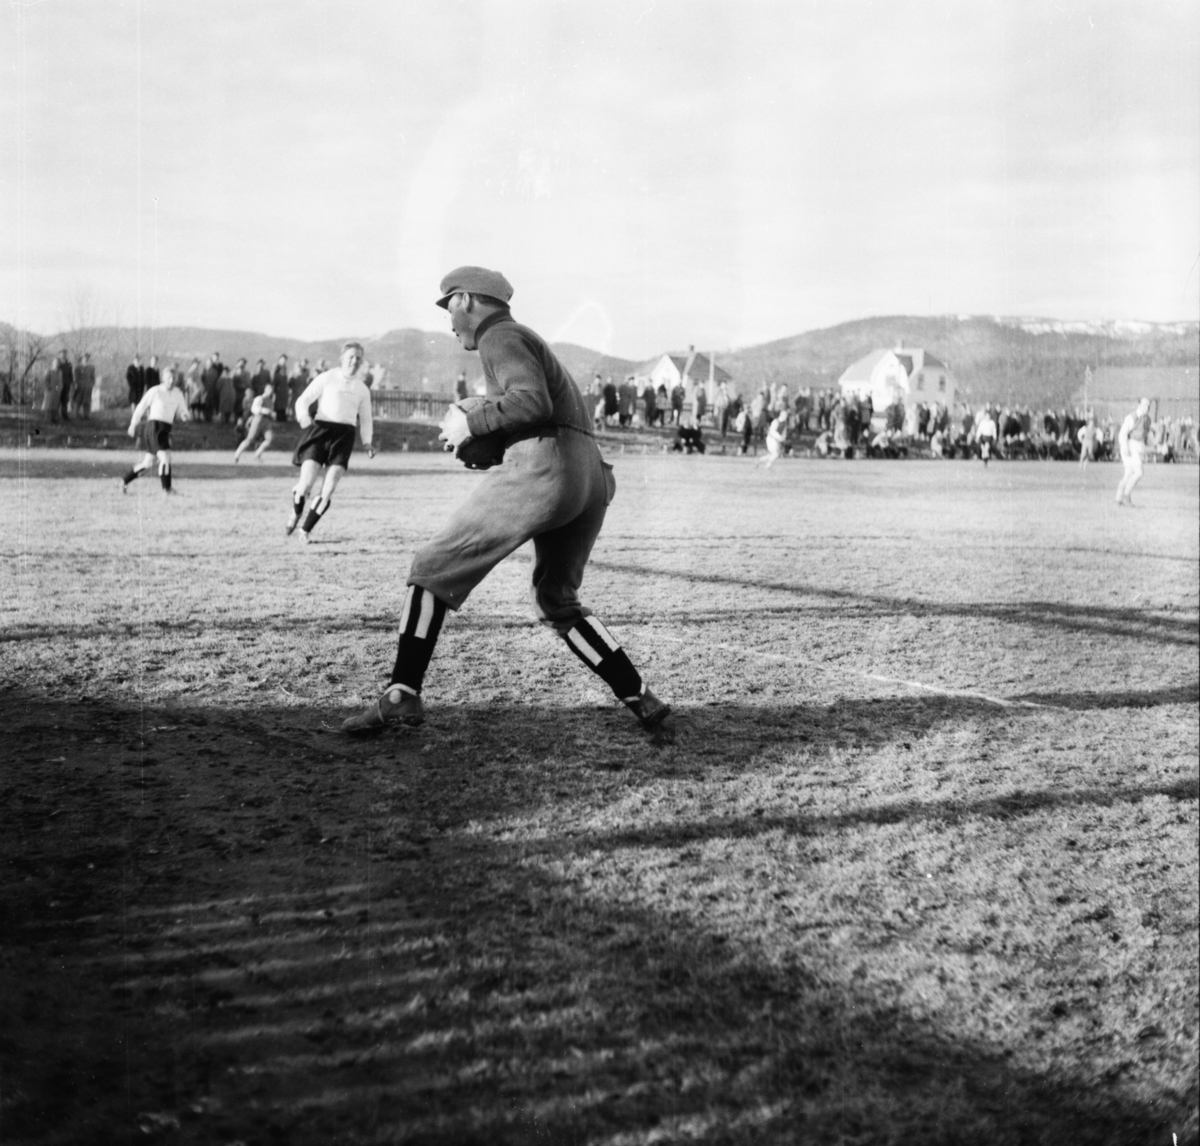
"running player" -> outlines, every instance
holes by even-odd
[[[766,438],[766,453],[764,458],[756,459],[755,468],[761,464],[768,468],[779,458],[786,440],[788,429],[789,412],[782,408],[769,425]]]
[[[301,468],[300,477],[292,492],[292,513],[285,528],[288,535],[294,532],[324,467],[325,473],[320,495],[310,506],[301,526],[304,542],[310,542],[312,530],[329,508],[332,496],[347,468],[354,445],[356,423],[370,458],[375,456],[370,392],[364,381],[364,349],[356,340],[343,343],[340,366],[317,375],[296,399],[295,415],[304,432],[293,455],[293,464]],[[315,403],[315,419],[310,412]]]
[[[171,429],[175,420],[190,421],[186,400],[181,390],[176,387],[176,371],[170,366],[163,370],[161,381],[147,390],[134,408],[128,433],[130,437],[136,439],[140,423],[146,418],[143,434],[144,456],[122,479],[122,493],[126,493],[129,485],[152,466],[157,458],[161,487],[165,494],[172,493],[171,442]]]
[[[245,436],[235,451],[234,463],[238,462],[243,452],[254,445],[256,439],[261,434],[263,439],[254,452],[260,463],[263,455],[273,441],[272,421],[274,408],[274,391],[272,382],[266,382],[262,393],[254,397],[251,403],[249,422]]]
[[[1118,445],[1124,468],[1124,473],[1116,494],[1116,504],[1132,506],[1131,493],[1143,475],[1143,463],[1150,430],[1149,399],[1142,397],[1134,411],[1125,417],[1118,433]]]

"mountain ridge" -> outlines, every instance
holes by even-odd
[[[874,350],[898,345],[923,346],[949,366],[961,390],[976,400],[1061,403],[1069,400],[1087,369],[1105,366],[1190,366],[1200,363],[1200,321],[1158,323],[1129,319],[1080,321],[1031,316],[956,315],[930,316],[870,316],[750,346],[715,352],[716,361],[733,376],[739,391],[748,393],[764,383],[786,382],[791,386],[833,387],[845,367]],[[452,333],[400,328],[372,337],[361,337],[369,361],[383,366],[382,385],[449,394],[460,370],[474,383],[480,376],[478,356],[461,348]],[[173,326],[141,331],[142,353],[185,362],[218,350],[227,364],[244,355],[252,364],[261,356],[270,367],[282,352],[292,361],[306,356],[314,367],[321,357],[335,363],[343,338],[309,340],[276,337],[256,332]],[[91,328],[60,332],[44,339],[49,349],[91,350],[101,370],[123,380],[124,365],[139,344],[134,328]],[[594,373],[617,378],[648,371],[657,359],[627,359],[570,343],[555,343],[552,348],[577,382],[586,387]],[[0,323],[0,349],[11,340],[13,327]],[[664,347],[662,353],[686,353],[686,347]]]

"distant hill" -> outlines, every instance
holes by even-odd
[[[1064,404],[1078,388],[1086,368],[1195,365],[1200,359],[1200,323],[1070,323],[1044,319],[949,316],[931,317],[889,316],[866,318],[717,356],[719,363],[733,374],[742,390],[756,387],[763,381],[786,381],[790,385],[833,386],[846,366],[875,349],[905,345],[923,347],[948,364],[959,383],[975,401]]]
[[[1200,322],[1157,324],[1137,322],[1081,323],[1042,318],[885,316],[861,319],[714,356],[743,393],[767,381],[785,381],[791,386],[833,387],[845,367],[874,349],[898,345],[922,346],[947,363],[973,401],[1062,405],[1071,401],[1087,367],[1195,366],[1200,360]],[[383,364],[385,386],[448,394],[460,369],[474,382],[480,375],[478,355],[463,351],[451,333],[401,329],[363,340],[369,362]],[[281,355],[336,361],[343,338],[307,341],[242,331],[171,327],[141,331],[141,351],[186,364],[194,356],[204,361],[216,349],[229,364],[244,356],[252,363],[260,356],[270,365]],[[49,348],[90,349],[106,382],[104,393],[115,401],[123,387],[124,369],[139,341],[131,328],[108,328],[58,333],[46,340]],[[652,363],[614,357],[571,343],[556,343],[553,348],[575,379],[585,387],[594,372],[617,377],[646,371]]]

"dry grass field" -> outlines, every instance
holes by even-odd
[[[427,725],[354,743],[335,728],[386,680],[407,564],[415,546],[479,480],[438,454],[359,457],[310,547],[282,536],[292,472],[284,456],[234,468],[223,454],[179,454],[172,499],[147,478],[120,496],[124,454],[12,450],[0,456],[4,586],[0,680],[0,1143],[575,1144],[723,1143],[1195,1143],[1197,1139],[1200,499],[1195,468],[1150,468],[1131,511],[1115,507],[1115,466],[788,460],[758,471],[748,459],[615,455],[619,489],[584,592],[679,715],[675,743],[650,743],[575,658],[530,619],[527,552],[507,560],[446,628],[426,686]]]

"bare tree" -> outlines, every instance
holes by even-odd
[[[34,396],[31,378],[37,365],[47,354],[48,340],[45,336],[21,330],[7,324],[0,324],[0,353],[3,357],[0,366],[4,387],[8,392],[5,398],[14,400],[21,406],[27,405]]]

